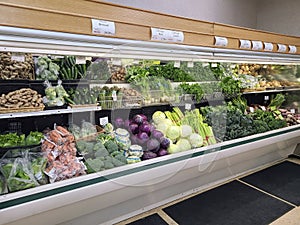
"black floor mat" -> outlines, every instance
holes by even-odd
[[[265,225],[270,223],[278,218],[293,208],[293,207],[281,201],[271,197],[237,181],[232,182],[195,196],[176,204],[163,209],[166,213],[180,225],[207,225],[205,224],[214,225]]]
[[[300,205],[300,165],[290,162],[286,161],[268,168],[250,175],[241,179],[242,180],[269,193],[279,197],[298,206]]]
[[[158,214],[155,214],[148,216],[144,218],[138,220],[128,224],[129,225],[168,225],[168,223],[166,223]]]

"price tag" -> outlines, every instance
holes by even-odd
[[[122,60],[118,58],[113,58],[112,61],[112,65],[121,66],[122,66]]]
[[[113,101],[117,101],[117,95],[115,90],[113,91],[112,92],[112,97]]]
[[[174,64],[175,69],[176,68],[180,68],[180,61],[175,61]]]
[[[58,55],[54,55],[56,56],[51,56],[52,59],[60,59],[64,58],[64,56]]]
[[[209,63],[203,63],[202,66],[205,67],[209,66]]]
[[[114,35],[115,35],[115,23],[110,21],[100,20],[92,19],[92,33],[97,34]]]
[[[193,68],[194,66],[194,62],[193,61],[189,61],[187,64],[188,69],[189,68]]]
[[[263,43],[260,41],[252,41],[252,50],[262,50],[263,48]]]
[[[289,53],[296,53],[297,51],[297,47],[295,46],[289,45]]]
[[[230,67],[232,69],[236,68],[236,65],[235,64],[231,64]]]
[[[250,107],[249,109],[252,114],[254,111],[255,111],[253,107]]]
[[[99,122],[101,126],[105,126],[108,122],[108,117],[101,117],[103,118],[99,118]]]
[[[86,62],[86,57],[78,56],[76,56],[76,64],[85,64]]]
[[[249,40],[240,40],[240,48],[249,49],[251,49],[251,41]]]
[[[179,31],[171,31],[171,41],[176,42],[183,42],[184,40],[184,36],[183,32]]]
[[[286,52],[287,50],[287,46],[283,44],[277,44],[278,48],[278,52]]]
[[[295,109],[290,109],[290,112],[293,114],[295,114]]]
[[[264,111],[266,111],[266,107],[265,106],[261,106],[261,109]]]
[[[174,42],[183,42],[184,40],[184,33],[180,31],[175,31],[162,29],[156,28],[151,28],[151,40],[163,41]]]
[[[267,101],[269,100],[269,96],[264,96],[264,100]]]
[[[273,44],[268,42],[264,42],[264,50],[267,51],[273,51]]]
[[[24,54],[12,53],[11,57],[11,61],[12,60],[19,62],[24,62],[25,60],[25,55]]]
[[[228,44],[228,39],[225,37],[221,37],[215,36],[215,46],[219,46],[226,47]]]
[[[212,63],[211,66],[212,68],[216,68],[218,66],[217,63]]]
[[[187,103],[185,105],[185,110],[191,110],[192,106],[191,104]]]

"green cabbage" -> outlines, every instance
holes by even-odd
[[[186,139],[179,139],[176,144],[180,152],[181,151],[186,151],[192,149],[190,142]]]
[[[189,137],[192,133],[193,131],[191,126],[187,125],[182,125],[181,128],[181,137],[185,138]]]
[[[196,133],[194,133],[189,136],[189,141],[191,145],[193,148],[197,148],[203,146],[203,140],[202,136]]]
[[[152,116],[152,120],[153,120],[155,124],[160,124],[162,120],[164,120],[166,117],[164,113],[160,111],[156,111]]]
[[[179,126],[171,125],[173,126],[169,126],[166,132],[166,136],[173,141],[179,138],[181,134],[181,128]]]

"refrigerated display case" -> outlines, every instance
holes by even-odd
[[[81,176],[20,191],[0,195],[0,206],[1,224],[25,224],[43,222],[43,224],[111,224],[183,196],[204,189],[271,163],[284,159],[293,153],[299,143],[300,125],[294,125],[231,140],[219,140],[218,143],[185,151]],[[185,69],[192,68],[199,63],[215,68],[221,63],[231,71],[237,68],[239,74],[247,73],[247,75],[259,65],[262,72],[248,77],[244,87],[242,95],[247,99],[249,104],[267,104],[278,93],[290,94],[299,92],[297,71],[293,71],[300,65],[300,55],[230,49],[141,41],[47,31],[0,26],[0,52],[29,53],[36,57],[43,55],[50,55],[58,58],[69,55],[81,57],[108,59],[116,66],[129,63],[136,64],[142,61],[158,61],[166,64],[170,62],[176,68],[189,64]],[[142,113],[151,115],[158,110],[168,110],[174,106],[179,106],[186,110],[199,107],[221,105],[233,96],[226,96],[218,90],[218,86],[213,86],[217,89],[198,101],[189,95],[177,99],[175,93],[171,92],[168,97],[176,97],[169,101],[157,100],[162,94],[156,90],[148,90],[141,94],[139,99],[127,99],[127,105],[109,104],[112,99],[104,99],[105,105],[94,106],[56,109],[31,112],[13,112],[0,114],[1,121],[10,120],[27,121],[25,126],[30,126],[30,121],[36,121],[33,125],[41,130],[48,125],[58,121],[67,126],[87,118],[93,123],[99,124],[100,118],[107,116],[111,121],[119,114],[124,114],[129,118],[135,113]],[[130,88],[129,84],[124,82],[90,81],[83,79],[78,81],[76,85],[86,85],[90,87],[101,86],[114,86]],[[266,83],[284,77],[286,82],[293,82],[290,87],[274,82],[274,86],[265,87]],[[212,84],[220,82],[214,77],[204,81],[202,76],[193,83],[206,84]],[[272,65],[280,74],[263,74]],[[146,93],[150,94],[150,102],[144,97]],[[299,105],[289,106],[298,111]],[[299,104],[299,97],[291,101]],[[178,82],[171,82],[174,87],[178,86]]]

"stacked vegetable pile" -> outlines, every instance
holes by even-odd
[[[33,152],[28,150],[24,151],[14,150],[10,150],[12,151],[7,152],[0,161],[0,168],[3,175],[4,179],[2,177],[2,185],[0,184],[0,194],[7,192],[5,191],[13,192],[30,188],[38,186],[42,184],[46,184],[48,182],[47,178],[43,172],[45,168],[47,162],[41,153]]]
[[[47,56],[40,56],[35,60],[37,61],[35,67],[36,65],[36,79],[39,80],[57,80],[58,78],[60,67],[55,63]]]
[[[185,111],[185,115],[178,107],[174,107],[172,112],[167,111],[164,113],[160,111],[155,112],[152,117],[157,130],[161,131],[170,141],[170,145],[168,149],[168,153],[174,153],[182,151],[186,151],[191,149],[200,147],[204,145],[212,144],[216,143],[211,127],[207,124],[203,122],[203,118],[199,111],[199,109],[195,109],[190,111]]]
[[[286,123],[283,119],[279,110],[278,109],[284,100],[284,95],[278,94],[271,102],[267,107],[261,106],[247,107],[246,100],[240,97],[232,100],[225,105],[221,106],[212,107],[210,106],[201,108],[201,112],[205,115],[205,121],[211,126],[212,126],[217,139],[220,141],[224,141],[248,136],[254,134],[261,133],[272,130],[281,128],[286,126]]]
[[[71,88],[67,90],[67,92],[69,96],[68,98],[65,98],[68,103],[72,105],[88,105],[92,104],[93,105],[97,104],[97,96],[94,95],[93,91],[87,87],[85,88]]]
[[[12,111],[16,111],[29,110],[33,111],[37,110],[41,110],[45,107],[42,100],[42,96],[36,91],[29,88],[23,88],[18,90],[10,92],[7,94],[2,94],[0,98],[0,106],[1,112],[6,113]]]
[[[111,75],[108,65],[107,61],[106,59],[98,58],[93,58],[91,65],[88,67],[87,68],[87,74],[86,79],[89,80],[101,80],[106,82],[107,81],[110,79]]]
[[[17,61],[12,59],[12,53],[8,52],[3,52],[1,53],[0,54],[0,79],[28,79],[32,80],[34,79],[33,70],[33,58],[31,54],[24,54],[24,61],[21,61],[23,60]]]
[[[69,95],[66,91],[62,85],[62,81],[60,80],[58,81],[58,85],[57,85],[54,87],[48,80],[43,83],[46,85],[45,93],[45,97],[44,95],[43,100],[44,104],[51,107],[52,106],[60,106],[64,105],[66,100],[69,101],[67,102],[73,101],[69,99]]]
[[[53,130],[49,130],[45,135],[45,139],[42,144],[42,150],[46,156],[48,161],[47,166],[45,172],[49,177],[51,183],[58,181],[63,180],[85,174],[85,169],[86,169],[84,165],[76,156],[77,151],[75,143],[75,139],[73,135],[69,131],[64,128],[60,126],[55,126]]]
[[[11,133],[0,135],[0,148],[7,148],[16,147],[27,146],[36,145],[40,144],[44,136],[43,135],[41,132],[33,131],[32,131],[28,134],[30,135],[25,136],[25,134],[19,135],[16,133]]]

